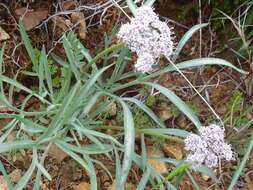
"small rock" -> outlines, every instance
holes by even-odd
[[[75,9],[77,2],[74,0],[67,0],[63,2],[62,3],[62,7],[64,11],[71,10]]]
[[[116,116],[117,114],[117,104],[116,103],[112,103],[108,110],[109,115],[112,116]]]
[[[0,190],[8,190],[8,187],[6,181],[5,181],[3,176],[0,176]]]
[[[68,155],[61,149],[56,145],[54,143],[50,148],[48,154],[53,157],[57,159],[58,162],[60,162],[64,160]]]
[[[165,121],[171,118],[172,116],[171,112],[167,109],[165,110],[161,110],[159,113],[159,117],[164,121]]]
[[[22,20],[24,24],[26,31],[28,31],[32,29],[38,25],[45,19],[47,18],[48,14],[48,10],[43,9],[33,10],[27,10],[26,6],[15,10],[15,15],[16,13],[17,17],[22,17]]]
[[[134,184],[130,183],[126,183],[125,185],[125,189],[128,190],[132,190],[136,189],[136,186]],[[107,189],[109,190],[116,190],[116,181],[114,180],[112,185]]]
[[[20,169],[16,169],[10,173],[9,176],[12,182],[16,183],[21,179],[22,175],[22,171]]]
[[[79,37],[82,39],[85,39],[86,37],[87,30],[86,23],[83,13],[77,12],[75,12],[71,14],[71,19],[72,23],[79,23],[78,30]]]
[[[158,106],[158,108],[156,108],[158,116],[160,116],[158,117],[162,119],[161,120],[165,121],[173,117],[173,116],[167,104],[160,104],[162,105]]]
[[[168,142],[169,143],[165,143],[163,146],[163,151],[170,156],[172,156],[178,160],[181,160],[183,157],[183,151],[181,146],[177,144]]]
[[[148,162],[151,166],[152,167],[158,172],[161,174],[165,174],[168,173],[168,170],[165,162],[156,160],[148,160]],[[147,149],[147,156],[150,157],[164,157],[164,155],[162,151],[158,150],[157,150],[153,147],[152,146],[148,146]]]
[[[227,113],[227,109],[226,105],[222,104],[224,105],[220,105],[217,109],[217,111],[219,114],[223,114]]]
[[[207,175],[202,173],[201,176],[204,181],[207,181],[211,178]]]
[[[0,41],[4,41],[10,39],[10,37],[8,33],[4,30],[3,30],[1,26],[0,27]]]
[[[75,190],[90,190],[90,184],[86,182],[81,182],[81,183],[77,185],[74,189]]]
[[[16,155],[16,160],[14,162],[15,166],[16,166],[21,169],[25,169],[25,170],[29,168],[30,166],[31,161],[30,156],[29,158],[26,154],[25,156],[18,152]]]

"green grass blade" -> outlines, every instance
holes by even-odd
[[[10,84],[15,86],[15,87],[24,91],[30,94],[31,94],[36,97],[41,101],[44,103],[51,104],[51,103],[38,94],[29,89],[16,81],[5,76],[1,75],[0,76],[0,81],[2,81]]]
[[[238,168],[234,174],[231,182],[228,188],[228,190],[233,190],[235,185],[237,184],[238,179],[240,176],[242,172],[244,167],[245,167],[247,160],[248,160],[253,147],[253,136],[252,134],[250,141],[250,142],[247,148],[243,158]]]
[[[131,102],[134,103],[148,115],[161,127],[165,128],[166,127],[162,121],[157,117],[151,109],[140,101],[134,98],[123,98],[123,100],[126,100]]]
[[[39,95],[42,96],[44,92],[43,91],[45,87],[44,84],[44,78],[45,80],[44,73],[44,69],[42,60],[43,58],[41,55],[40,57],[38,69],[38,73],[36,73],[39,79]]]
[[[202,23],[204,24],[200,24],[196,25],[189,29],[189,31],[185,33],[185,34],[181,39],[178,44],[175,51],[174,52],[172,59],[172,62],[175,62],[177,58],[187,41],[191,38],[194,33],[195,33],[200,29],[208,25],[207,23]]]
[[[183,113],[194,123],[198,130],[201,128],[201,124],[198,118],[192,110],[173,92],[170,90],[158,84],[147,82],[143,82],[143,84],[145,84],[149,86],[154,87],[156,89],[168,98],[171,102],[176,105],[178,109]]]
[[[79,71],[75,62],[75,58],[71,45],[68,40],[66,36],[64,36],[63,39],[63,45],[68,59],[70,67],[74,74],[77,81],[79,81],[81,78],[81,73]]]
[[[145,134],[163,134],[177,136],[183,138],[185,138],[190,135],[190,133],[184,130],[179,129],[167,128],[162,129],[160,128],[149,128],[145,129],[140,129],[140,133],[141,132]]]
[[[18,183],[15,187],[14,190],[23,190],[28,182],[32,176],[34,169],[35,171],[37,159],[37,154],[36,150],[33,150],[33,159],[31,164],[29,168],[26,172],[22,177]]]
[[[7,173],[7,172],[4,167],[4,166],[1,161],[0,159],[0,171],[4,177],[4,179],[7,183],[8,187],[8,189],[12,190],[13,189],[13,185],[9,176]]]
[[[1,143],[0,146],[0,153],[9,152],[13,150],[22,149],[27,149],[33,147],[35,144],[35,142],[30,140],[23,140],[19,141],[10,143]]]
[[[5,127],[5,129],[9,129],[1,135],[0,140],[0,144],[4,142],[12,131],[14,130],[16,125],[17,125],[18,121],[15,119],[14,119],[8,123]]]
[[[214,171],[207,167],[199,167],[201,168],[197,168],[193,171],[195,171],[205,174],[211,178],[215,183],[219,183],[219,180],[217,178],[215,173],[214,172]]]
[[[128,6],[130,10],[134,16],[136,15],[136,11],[137,7],[133,0],[126,0]]]
[[[144,190],[151,174],[151,169],[152,168],[148,167],[147,168],[143,173],[143,175],[136,189],[137,190]]]
[[[97,92],[89,101],[86,105],[84,109],[83,110],[82,115],[84,115],[88,114],[94,105],[95,105],[102,93],[101,92]]]
[[[57,113],[53,118],[50,124],[44,134],[40,136],[37,142],[40,143],[45,139],[55,134],[62,126],[66,121],[66,120],[70,118],[67,117],[71,117],[71,109],[73,109],[71,106],[73,102],[77,95],[77,91],[80,89],[81,83],[79,82],[77,82],[70,92],[66,95],[62,103],[62,104]]]
[[[36,165],[37,167],[47,179],[51,181],[52,180],[51,176],[44,167],[43,165],[42,165],[38,162],[36,162]]]
[[[122,165],[120,181],[119,185],[123,188],[127,178],[127,177],[131,167],[133,157],[134,149],[135,135],[134,122],[132,114],[129,108],[125,102],[120,99],[119,98],[119,102],[121,103],[123,109],[124,121],[124,146],[125,144],[124,153],[123,163]]]
[[[225,60],[218,58],[197,58],[199,59],[194,59],[186,61],[176,64],[177,68],[181,70],[184,69],[192,69],[196,67],[206,66],[209,65],[213,65],[226,66],[234,69],[239,72],[243,74],[247,74],[248,73],[236,67],[229,62]],[[176,71],[176,69],[174,66],[168,65],[168,66],[158,71],[147,76],[145,76],[140,80],[145,80],[145,81],[162,75],[163,74],[170,72]]]
[[[52,82],[52,78],[48,63],[45,47],[43,46],[41,53],[41,63],[43,66],[45,73],[45,77],[48,89],[49,89],[49,93],[50,97],[52,100],[52,101],[54,100],[53,87]]]
[[[37,71],[38,73],[38,61],[35,54],[33,47],[32,48],[31,42],[26,32],[23,24],[21,20],[19,20],[19,27],[21,36],[25,46],[28,54],[31,59],[33,66],[36,72]]]
[[[4,74],[3,73],[3,58],[5,46],[5,42],[0,51],[0,75]],[[3,94],[3,85],[1,80],[0,82],[0,89]]]
[[[153,6],[153,4],[154,4],[156,0],[146,0],[144,4],[146,6]]]

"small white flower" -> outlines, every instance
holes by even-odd
[[[144,72],[148,72],[152,70],[152,65],[163,55],[168,57],[172,55],[173,51],[173,47],[172,34],[171,30],[165,22],[160,21],[158,17],[151,7],[147,6],[143,6],[138,8],[136,13],[136,17],[130,19],[130,23],[127,23],[121,26],[120,30],[117,36],[125,42],[131,51],[136,53],[138,57],[136,66],[137,70]]]
[[[196,168],[201,166],[204,165],[210,168],[217,167],[220,160],[224,159],[228,161],[232,160],[233,158],[233,152],[231,146],[232,145],[227,144],[224,139],[224,129],[220,127],[217,125],[212,124],[212,125],[206,127],[202,127],[200,130],[200,135],[192,134],[188,136],[185,140],[185,149],[190,152],[189,153],[187,157],[186,161],[194,163],[193,168]]]
[[[135,65],[136,70],[139,71],[144,72],[142,73],[147,72],[153,71],[152,70],[152,66],[154,62],[154,58],[149,54],[148,53],[144,53],[138,57],[137,62]]]

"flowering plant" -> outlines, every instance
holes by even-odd
[[[7,118],[11,121],[6,125],[0,138],[0,154],[29,149],[32,154],[32,162],[29,168],[19,182],[15,185],[15,189],[24,189],[37,167],[37,172],[32,189],[39,190],[43,175],[48,180],[52,179],[50,175],[44,166],[44,162],[50,148],[54,144],[83,166],[90,178],[90,185],[92,190],[98,189],[95,165],[98,165],[106,171],[113,181],[115,177],[117,189],[123,189],[128,177],[133,162],[139,167],[143,174],[137,189],[144,189],[147,185],[154,186],[158,182],[161,189],[174,187],[172,183],[168,182],[163,183],[166,178],[148,164],[147,160],[153,158],[148,158],[146,153],[145,138],[149,136],[158,136],[167,139],[182,142],[185,137],[186,149],[191,152],[187,160],[195,162],[191,156],[200,150],[206,153],[211,152],[215,160],[222,158],[230,160],[231,156],[230,146],[223,142],[224,131],[216,127],[202,128],[199,120],[195,113],[172,91],[152,81],[156,77],[166,73],[199,66],[216,64],[230,67],[241,73],[245,73],[225,60],[212,58],[194,59],[176,64],[177,57],[185,44],[195,32],[207,24],[203,24],[192,27],[182,38],[176,47],[173,42],[173,33],[165,22],[161,22],[150,6],[154,1],[148,0],[145,6],[137,9],[132,1],[128,0],[129,6],[133,12],[133,16],[128,24],[122,26],[117,36],[124,43],[114,44],[92,57],[89,52],[77,38],[75,34],[71,32],[63,36],[62,41],[67,60],[62,59],[58,56],[52,55],[55,61],[62,66],[62,74],[64,81],[60,88],[55,89],[52,84],[52,79],[48,65],[48,58],[45,48],[42,47],[40,59],[36,59],[34,50],[21,22],[20,25],[20,32],[25,46],[32,63],[36,71],[32,76],[37,78],[38,82],[37,88],[30,89],[15,80],[3,75],[1,68],[0,81],[1,99],[4,105],[11,111],[7,113],[0,113],[0,118]],[[142,100],[135,96],[121,94],[122,91],[134,86],[146,85],[161,93],[177,106],[180,111],[188,117],[200,132],[200,136],[192,135],[185,130],[167,128],[160,119]],[[133,104],[145,113],[157,124],[158,128],[136,128],[131,108]],[[104,124],[102,117],[111,105],[117,103],[118,112],[122,112],[122,127]],[[104,164],[94,158],[95,154],[101,154],[112,160],[115,159],[116,173],[114,177]],[[26,96],[21,106],[17,108],[12,101],[13,90],[23,91]],[[125,71],[126,66],[132,58],[129,54],[128,48],[137,55],[136,70],[145,73]],[[152,73],[152,65],[158,63],[161,56],[168,58],[171,64]],[[41,105],[39,110],[30,111],[25,109],[30,99],[35,98]],[[136,133],[141,134],[141,154],[134,152]],[[204,156],[196,162],[209,166],[216,166],[216,161],[209,162]],[[158,158],[175,165],[179,166],[181,160]],[[0,170],[9,183],[10,179],[0,160]],[[203,166],[200,171],[205,173],[216,179],[211,170]],[[15,130],[19,131],[10,143],[7,138]],[[108,129],[122,132],[114,136],[107,132]],[[2,68],[4,47],[0,52],[0,67]],[[103,58],[105,67],[100,68],[96,63]],[[10,86],[9,94],[4,91],[6,84]],[[219,132],[219,136],[208,136],[214,131]],[[169,176],[171,180],[178,172],[177,170]],[[214,146],[210,144],[214,140],[220,144]],[[14,184],[8,183],[9,189],[14,189]],[[111,75],[105,74],[108,69],[112,70]],[[226,152],[216,149],[220,145]],[[83,144],[84,139],[88,140],[89,144]],[[178,168],[183,171],[188,167]],[[203,146],[195,144],[200,141]]]

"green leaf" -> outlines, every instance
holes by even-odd
[[[51,181],[52,180],[51,176],[44,167],[43,165],[42,165],[38,162],[36,162],[36,165],[38,168],[43,174],[47,179]]]
[[[79,81],[81,78],[81,74],[77,67],[77,65],[75,61],[76,57],[75,58],[74,53],[73,51],[70,43],[66,37],[65,35],[63,38],[63,43],[64,47],[69,63],[70,67],[74,74],[77,81]]]
[[[7,183],[8,187],[8,189],[12,190],[13,189],[13,185],[10,178],[5,169],[3,164],[2,163],[0,159],[0,171],[4,177],[4,178]]]
[[[136,189],[137,190],[141,190],[145,189],[147,183],[151,174],[151,169],[152,168],[148,167],[147,168],[143,173],[143,175]]]
[[[31,44],[31,42],[26,32],[23,24],[20,18],[19,23],[19,27],[21,36],[25,46],[28,54],[31,59],[31,60],[33,64],[34,70],[38,72],[38,58],[37,60],[36,55],[33,48]]]
[[[50,102],[49,102],[41,96],[38,94],[29,89],[16,81],[5,76],[1,75],[0,76],[0,81],[2,81],[10,84],[15,86],[15,87],[24,91],[30,94],[31,94],[36,97],[44,103],[51,104]]]
[[[128,6],[130,10],[134,16],[136,15],[136,11],[137,7],[133,0],[126,0]]]
[[[51,94],[49,94],[52,100],[54,99],[53,90],[52,79],[51,74],[48,63],[45,47],[43,46],[41,53],[41,59],[40,61],[44,68],[46,83],[47,81],[47,86],[49,90],[49,93]]]
[[[228,188],[228,190],[233,190],[235,185],[237,184],[238,179],[240,176],[245,166],[247,161],[249,158],[251,152],[253,148],[253,136],[252,134],[250,142],[247,148],[243,158],[238,168],[234,174],[231,182]]]
[[[144,4],[146,6],[152,6],[155,2],[157,0],[146,0]]]
[[[13,150],[22,149],[27,149],[33,147],[35,144],[35,142],[30,140],[20,140],[22,141],[18,141],[10,143],[1,143],[0,146],[0,153],[9,152]]]
[[[36,150],[33,150],[33,159],[31,164],[29,168],[23,176],[15,187],[14,190],[23,190],[28,182],[32,176],[34,169],[35,171],[37,159],[37,154]]]
[[[146,129],[140,129],[140,133],[141,132],[145,134],[150,134],[154,133],[155,134],[163,134],[177,136],[183,138],[185,138],[190,135],[190,133],[184,130],[179,129],[167,128],[162,128],[164,129],[158,128],[150,128]]]
[[[126,100],[134,103],[148,115],[161,127],[165,128],[166,127],[162,121],[156,116],[152,110],[140,101],[134,98],[123,98],[123,100]]]
[[[172,62],[175,62],[178,56],[186,43],[192,36],[192,35],[200,29],[208,25],[208,23],[202,23],[204,24],[200,24],[196,25],[189,29],[190,30],[186,32],[179,42],[175,50],[172,58]]]
[[[4,74],[3,73],[3,58],[5,46],[5,42],[0,51],[0,75]],[[2,81],[0,81],[0,89],[3,94],[3,88]]]
[[[175,94],[170,90],[158,84],[147,82],[143,82],[143,84],[145,84],[155,88],[156,89],[168,98],[171,102],[177,106],[179,110],[183,113],[194,123],[198,130],[201,128],[201,124],[198,118],[188,106]]]
[[[120,180],[118,185],[120,185],[120,187],[124,187],[127,177],[131,167],[133,156],[134,151],[135,135],[134,122],[132,114],[129,108],[125,102],[120,99],[117,100],[121,103],[123,109],[124,123],[124,144],[125,146],[124,151],[124,155],[122,167],[121,171]]]

